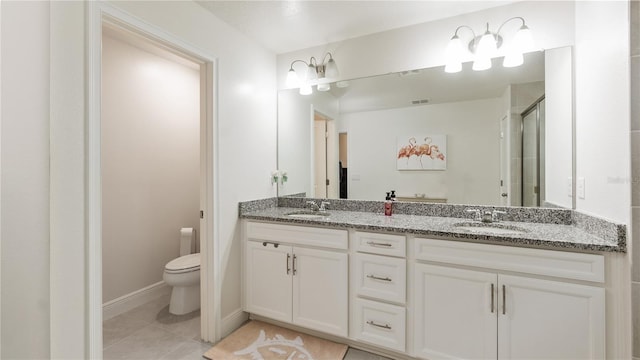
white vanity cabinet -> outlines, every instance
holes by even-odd
[[[348,336],[348,256],[346,251],[348,247],[347,232],[343,230],[325,229],[254,222],[247,222],[246,227],[245,260],[245,311],[277,320],[340,336]]]
[[[603,359],[605,337],[604,300],[605,292],[599,283],[603,282],[604,260],[601,255],[571,253],[547,250],[529,249],[428,239],[415,239],[416,262],[413,271],[415,317],[413,333],[415,355],[420,358],[459,359],[463,358],[508,359]],[[510,275],[509,272],[521,272],[526,270],[532,275]],[[466,268],[470,265],[482,264],[482,269]],[[587,280],[595,284],[576,283],[576,280]]]
[[[416,237],[409,235],[323,228],[254,221],[246,221],[244,225],[244,311],[268,318],[333,335],[377,349],[417,359],[605,359],[605,271],[603,255]]]

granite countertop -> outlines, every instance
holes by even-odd
[[[357,230],[411,234],[422,236],[431,236],[456,240],[478,242],[526,247],[572,249],[579,251],[612,252],[626,252],[626,246],[623,237],[608,238],[596,235],[587,228],[570,224],[543,223],[510,221],[501,221],[492,224],[508,229],[513,228],[524,230],[523,232],[513,232],[501,234],[479,230],[466,230],[455,224],[465,223],[474,226],[483,226],[481,222],[472,220],[468,218],[397,214],[386,216],[381,213],[354,211],[328,210],[330,215],[322,218],[304,219],[290,217],[286,214],[303,210],[297,207],[280,207],[276,206],[241,212],[240,217],[246,219],[284,223],[295,225],[305,225],[338,228],[351,228]]]

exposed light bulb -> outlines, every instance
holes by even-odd
[[[286,80],[286,86],[290,88],[294,88],[299,86],[299,79],[294,69],[292,67],[288,72]]]
[[[519,52],[515,51],[511,51],[504,57],[503,64],[504,67],[515,67],[519,66],[523,64],[523,54]]]
[[[444,71],[448,73],[456,73],[461,71],[462,70],[462,66],[461,62],[448,62],[445,66],[445,67]]]
[[[331,88],[329,83],[321,83],[317,85],[317,90],[320,91],[329,91]]]
[[[311,85],[307,83],[301,86],[299,91],[300,95],[311,95],[313,92]]]
[[[487,57],[481,58],[483,57],[476,57],[473,64],[472,69],[475,71],[481,71],[486,70],[491,68],[492,66],[491,58]]]

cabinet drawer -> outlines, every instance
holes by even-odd
[[[355,265],[356,293],[359,295],[405,304],[406,300],[406,260],[402,259],[383,256],[357,253],[355,256]]]
[[[506,246],[420,238],[416,238],[414,249],[416,259],[445,263],[481,267],[490,269],[520,272],[531,274],[551,276],[577,280],[581,280],[604,283],[604,256],[600,255],[548,250],[512,247]]]
[[[403,307],[361,299],[356,299],[355,304],[355,332],[354,337],[359,340],[371,343],[380,346],[403,352],[405,351],[405,330],[406,322],[405,308]]]
[[[355,232],[355,243],[356,251],[400,257],[406,257],[406,237],[402,235],[383,234],[363,232]]]
[[[248,222],[246,226],[246,235],[248,240],[255,241],[267,241],[288,243],[298,245],[304,245],[338,249],[348,249],[348,234],[346,230],[342,230],[310,227],[254,222]]]

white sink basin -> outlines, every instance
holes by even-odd
[[[501,224],[483,223],[458,223],[453,225],[458,229],[474,233],[479,233],[500,235],[505,234],[519,234],[526,233],[527,230],[514,226]]]
[[[328,217],[330,214],[326,212],[322,212],[302,211],[296,211],[298,212],[294,212],[285,214],[287,216],[292,218],[305,219],[322,219]]]

